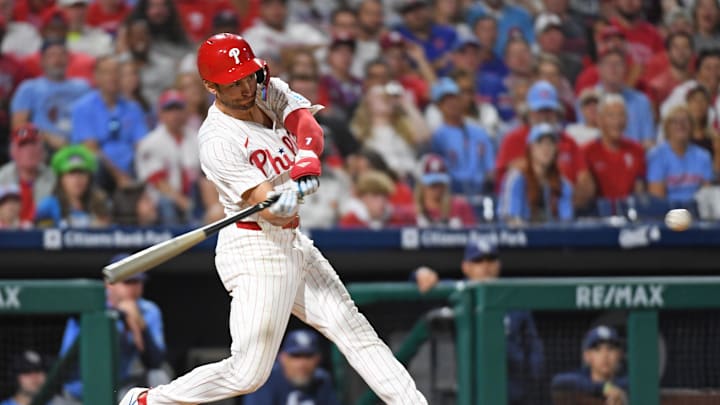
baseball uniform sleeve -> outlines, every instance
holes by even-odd
[[[288,115],[292,112],[298,109],[305,108],[309,109],[314,113],[323,108],[323,106],[317,105],[312,105],[308,99],[298,93],[292,91],[287,83],[278,78],[271,78],[266,89],[266,101],[268,105],[276,115],[284,122]]]
[[[200,145],[200,160],[202,169],[208,178],[224,193],[236,203],[241,202],[243,194],[266,180],[266,178],[258,168],[250,163],[247,150],[235,143],[227,142],[221,139],[212,139]]]

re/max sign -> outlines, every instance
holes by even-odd
[[[0,309],[20,309],[21,307],[20,295],[21,287],[17,286],[7,286],[0,288]]]
[[[576,287],[576,308],[594,308],[629,307],[662,307],[664,303],[663,293],[664,291],[664,285],[580,285]]]

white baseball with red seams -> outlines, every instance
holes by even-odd
[[[232,297],[229,325],[232,339],[231,357],[196,369],[170,383],[149,390],[147,401],[148,405],[178,405],[206,403],[254,391],[264,384],[271,370],[291,313],[315,328],[336,344],[352,366],[383,401],[393,405],[422,405],[428,403],[408,373],[378,336],[364,316],[357,309],[335,271],[309,239],[297,230],[274,226],[257,215],[245,221],[256,221],[262,230],[241,229],[235,226],[225,227],[219,234],[216,250],[216,266],[222,282]],[[288,176],[298,150],[294,137],[285,130],[282,124],[289,113],[300,108],[314,108],[307,99],[294,92],[280,79],[272,78],[267,86],[264,100],[258,90],[257,105],[275,122],[272,129],[256,123],[237,120],[212,105],[199,133],[200,162],[207,177],[216,185],[226,214],[230,215],[248,206],[241,198],[244,192],[265,181],[270,182],[276,191],[297,190],[297,184]]]

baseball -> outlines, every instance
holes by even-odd
[[[683,231],[688,229],[692,221],[692,217],[689,211],[685,209],[672,209],[666,214],[665,219],[665,224],[671,229],[675,231]]]

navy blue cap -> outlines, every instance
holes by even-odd
[[[614,328],[604,325],[600,325],[588,331],[583,341],[582,347],[584,351],[592,348],[601,343],[609,343],[617,346],[621,346],[622,341]]]
[[[452,51],[457,51],[462,49],[468,46],[474,46],[481,49],[481,44],[477,38],[473,35],[463,35],[458,38],[454,43],[452,47]]]
[[[40,354],[33,350],[25,350],[14,357],[13,370],[16,374],[21,374],[34,372],[45,371],[45,362]]]
[[[497,244],[487,239],[479,238],[480,239],[470,240],[466,246],[465,251],[464,257],[464,261],[475,261],[482,258],[490,256],[493,257],[498,257],[498,248]]]
[[[291,331],[286,337],[282,347],[281,351],[290,355],[312,355],[319,354],[320,350],[319,345],[319,338],[316,332],[305,329]]]
[[[117,262],[126,258],[130,256],[130,254],[128,253],[120,253],[115,255],[109,260],[108,264],[111,264]],[[125,281],[136,281],[134,280],[142,281],[146,281],[147,279],[147,274],[143,272],[134,275],[126,279]]]

